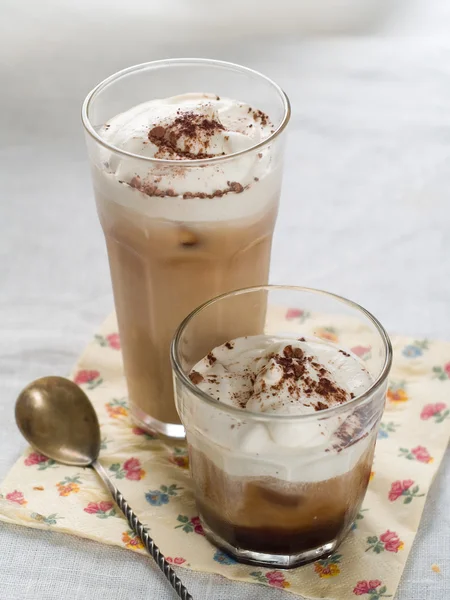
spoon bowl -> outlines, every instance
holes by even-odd
[[[79,467],[92,467],[106,486],[134,532],[140,537],[146,548],[181,600],[194,600],[154,542],[145,526],[139,520],[98,459],[100,448],[100,427],[95,410],[86,394],[73,382],[62,377],[50,376],[36,380],[28,385],[20,394],[16,402],[15,414],[18,427],[25,438],[34,448],[44,455],[58,462]]]
[[[20,394],[16,402],[15,415],[17,424],[22,434],[39,452],[56,461],[73,466],[89,466],[97,459],[100,451],[100,429],[96,413],[88,397],[80,387],[70,380],[61,377],[49,376],[38,379],[27,386]]]

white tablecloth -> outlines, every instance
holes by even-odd
[[[1,123],[0,165],[2,186],[0,253],[0,417],[0,477],[4,476],[25,445],[14,425],[13,406],[16,395],[29,380],[45,374],[66,374],[97,326],[113,307],[105,249],[94,207],[78,110],[85,93],[98,81],[118,69],[139,62],[168,56],[201,55],[245,63],[277,79],[290,95],[293,106],[283,199],[273,251],[272,282],[299,284],[328,289],[354,299],[376,314],[391,332],[450,339],[450,207],[450,7],[447,0],[411,3],[409,10],[375,34],[312,39],[300,38],[290,26],[284,34],[264,30],[264,38],[243,35],[242,23],[237,33],[222,29],[216,36],[209,28],[200,42],[189,41],[188,37],[154,30],[154,21],[132,13],[133,2],[126,3],[121,14],[108,3],[97,0],[93,7],[84,3],[3,1],[0,27]],[[48,533],[0,524],[0,600],[113,600],[168,599],[174,597],[150,561],[129,552],[54,533]],[[427,503],[422,524],[398,593],[398,600],[448,600],[450,593],[450,459],[448,455]],[[181,570],[181,574],[197,600],[280,598],[286,593]],[[441,574],[431,571],[432,563],[440,566]]]

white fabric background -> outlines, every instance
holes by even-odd
[[[309,39],[294,33],[311,23],[299,9],[292,19],[288,10],[299,3],[277,2],[279,20],[267,10],[254,12],[255,3],[229,2],[222,15],[206,11],[206,0],[191,0],[203,18],[191,24],[185,1],[158,2],[131,0],[119,9],[106,2],[18,2],[3,0],[0,18],[0,161],[2,196],[0,208],[0,479],[25,447],[14,425],[13,406],[17,393],[29,380],[45,374],[66,374],[99,323],[113,307],[105,249],[92,197],[79,114],[80,102],[93,85],[116,70],[145,60],[182,55],[208,56],[247,64],[275,78],[289,93],[293,106],[283,199],[273,251],[272,282],[315,286],[346,295],[372,310],[391,332],[450,339],[450,35],[450,6],[447,0],[412,1],[406,11],[374,33]],[[129,552],[61,535],[0,524],[0,600],[89,600],[168,599],[173,597],[150,561]],[[450,459],[448,455],[427,503],[423,522],[398,593],[398,600],[448,600],[450,593]],[[206,600],[282,598],[286,593],[180,570],[195,598]],[[174,28],[160,26],[168,23],[168,13],[175,19]],[[200,33],[202,42],[192,42],[192,33]],[[439,564],[442,574],[432,572],[432,563]],[[237,18],[239,3],[246,18]]]

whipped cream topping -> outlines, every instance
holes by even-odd
[[[130,185],[147,195],[156,197],[179,196],[186,198],[215,198],[231,193],[241,193],[252,186],[270,169],[270,148],[220,164],[203,165],[201,170],[183,167],[183,161],[205,159],[230,155],[252,147],[267,139],[274,132],[274,127],[266,114],[242,102],[205,93],[188,93],[183,95],[149,101],[134,107],[114,117],[99,130],[99,134],[109,145],[143,157],[180,161],[179,167],[162,163],[148,163],[109,152],[104,161],[109,171],[122,183]]]
[[[205,392],[220,402],[254,412],[294,415],[313,413],[344,404],[369,387],[372,381],[370,375],[356,356],[323,341],[303,338],[299,340],[280,339],[262,335],[239,338],[216,348],[195,366],[190,376],[192,381]]]
[[[374,380],[357,356],[330,343],[312,337],[297,339],[261,335],[235,339],[215,348],[192,368],[190,375],[192,382],[217,401],[217,408],[198,403],[194,398],[188,401],[193,414],[185,423],[189,443],[207,456],[230,475],[252,477],[270,476],[290,482],[325,480],[342,474],[353,468],[376,435],[375,424],[371,411],[366,414],[350,407],[348,411],[338,415],[326,410],[346,403],[369,388]],[[258,421],[254,416],[247,418],[247,412],[290,416],[317,415],[315,420]],[[219,409],[221,404],[242,408],[242,419]]]
[[[271,135],[273,127],[267,115],[243,102],[204,93],[189,93],[168,98],[152,100],[134,107],[116,116],[104,125],[100,133],[109,144],[126,151],[145,157],[175,160],[211,158],[235,153],[256,145]]]

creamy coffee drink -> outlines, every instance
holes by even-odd
[[[189,419],[196,427],[187,428],[192,473],[199,510],[206,532],[216,544],[232,552],[239,548],[239,559],[246,561],[246,553],[260,553],[259,562],[277,562],[276,556],[292,557],[292,565],[298,564],[296,557],[308,552],[308,560],[333,550],[348,531],[360,508],[371,472],[378,416],[364,406],[351,410],[352,400],[366,392],[373,385],[373,379],[358,356],[316,338],[296,339],[256,335],[231,340],[215,348],[193,367],[189,377],[195,385],[225,410],[201,403],[191,403]],[[240,410],[242,417],[226,410],[227,405]]]
[[[272,236],[277,213],[281,178],[281,154],[273,151],[270,144],[250,150],[274,134],[274,127],[266,114],[242,102],[205,93],[191,93],[137,105],[111,119],[97,132],[108,146],[102,149],[102,164],[93,168],[93,176],[97,206],[107,245],[126,376],[132,412],[142,425],[166,432],[165,425],[180,423],[174,404],[169,352],[170,342],[177,326],[196,306],[217,295],[234,289],[267,283]],[[237,314],[235,318],[260,323],[265,311],[258,309],[250,317]],[[214,326],[221,322],[233,333],[229,318],[218,309]],[[230,156],[246,150],[241,156]]]

